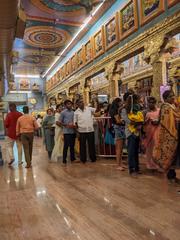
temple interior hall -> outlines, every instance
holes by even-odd
[[[0,0],[0,240],[180,240],[180,0]]]

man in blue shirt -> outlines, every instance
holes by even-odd
[[[65,100],[64,105],[65,106],[65,110],[61,112],[60,119],[60,123],[63,127],[64,140],[63,157],[63,163],[66,164],[67,162],[66,160],[67,156],[68,148],[70,148],[70,155],[71,161],[73,161],[75,160],[75,156],[74,149],[76,135],[75,132],[75,127],[73,123],[74,116],[74,112],[72,109],[73,103],[69,100]]]

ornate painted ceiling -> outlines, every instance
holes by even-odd
[[[63,50],[67,45],[94,8],[98,6],[103,0],[21,0],[21,5],[20,7],[21,11],[25,17],[26,25],[25,31],[23,39],[15,39],[13,50],[14,55],[13,60],[13,72],[16,74],[41,74],[46,71],[51,64],[54,60],[57,54]]]

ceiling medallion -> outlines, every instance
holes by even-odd
[[[26,28],[25,34],[24,36],[24,40],[26,43],[27,44],[34,47],[47,48],[45,49],[52,48],[57,48],[63,46],[69,41],[71,37],[69,33],[66,31],[62,29],[58,29],[54,27],[44,26],[34,26],[32,27]]]

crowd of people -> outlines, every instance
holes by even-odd
[[[117,169],[121,171],[126,170],[127,166],[122,162],[123,148],[127,148],[128,169],[130,176],[135,176],[142,173],[140,168],[139,159],[140,153],[143,153],[146,159],[146,168],[154,171],[166,173],[167,177],[170,181],[177,181],[175,169],[180,166],[180,130],[179,126],[180,116],[180,106],[175,100],[175,96],[172,90],[168,90],[163,93],[163,101],[161,105],[157,107],[157,100],[153,97],[148,97],[145,105],[140,96],[131,91],[124,94],[123,98],[116,98],[110,105],[106,103],[100,107],[96,108],[85,106],[83,99],[81,98],[77,100],[74,107],[72,100],[65,100],[64,104],[60,104],[56,106],[56,110],[49,108],[46,115],[43,119],[39,116],[35,119],[29,114],[29,110],[26,105],[23,109],[24,115],[17,112],[15,104],[9,104],[10,112],[7,116],[5,122],[8,138],[8,147],[10,156],[9,165],[14,162],[12,147],[16,140],[20,165],[22,162],[22,147],[23,145],[27,167],[31,167],[32,155],[32,148],[34,131],[38,131],[38,136],[44,136],[44,141],[48,155],[50,161],[59,161],[62,157],[62,164],[66,166],[68,157],[71,162],[75,162],[79,161],[76,157],[78,152],[81,163],[86,163],[88,155],[91,162],[96,162],[96,153],[94,127],[94,118],[101,116],[110,116],[112,125],[114,142],[116,153]]]
[[[163,93],[163,102],[159,108],[156,104],[157,102],[154,97],[147,98],[147,107],[144,106],[140,96],[128,92],[124,95],[123,102],[120,98],[116,98],[113,102],[109,112],[114,125],[116,144],[116,156],[119,170],[123,170],[125,169],[122,163],[122,151],[126,138],[128,157],[128,162],[129,174],[133,176],[142,173],[139,166],[139,154],[140,152],[144,153],[146,160],[146,164],[148,169],[166,173],[167,177],[170,181],[177,181],[175,169],[180,166],[180,153],[179,142],[180,140],[179,131],[180,110],[179,105],[175,100],[175,94],[170,90],[168,90]]]

